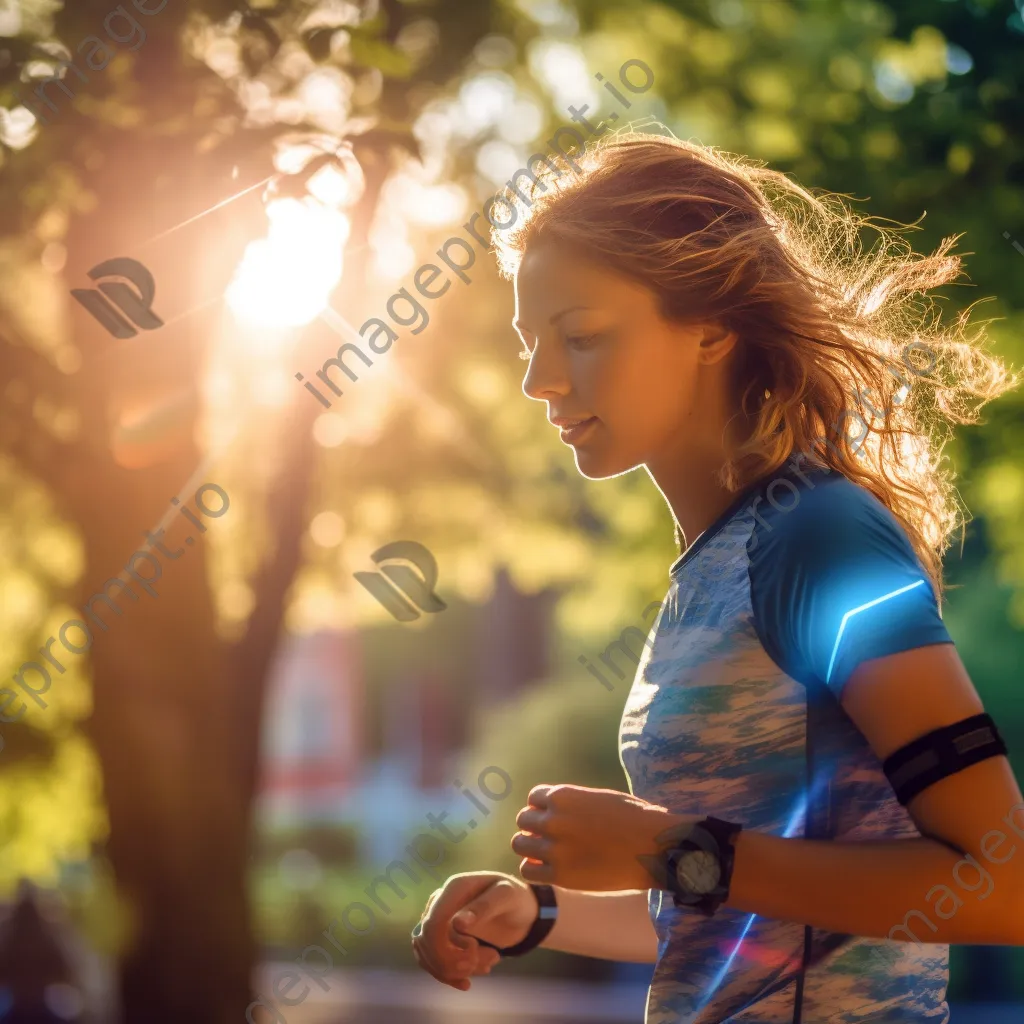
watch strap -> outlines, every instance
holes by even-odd
[[[697,909],[709,916],[715,913],[720,905],[728,899],[735,857],[734,840],[742,828],[739,824],[708,816],[700,824],[714,839],[718,847],[720,856],[721,873],[716,893],[708,894],[696,905]]]
[[[497,951],[502,958],[522,956],[536,948],[548,935],[554,926],[558,911],[556,896],[552,886],[540,883],[528,883],[538,904],[538,914],[526,936],[517,944],[506,947],[500,947],[483,939],[477,938],[479,944]]]

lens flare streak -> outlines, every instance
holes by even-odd
[[[701,1000],[698,1010],[706,1005],[721,985],[741,947],[743,942],[757,915],[751,913],[734,947],[723,965],[718,972]],[[808,803],[807,794],[799,798],[786,828],[783,833],[783,838],[791,837],[798,823],[804,818]]]

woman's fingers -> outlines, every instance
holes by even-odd
[[[504,877],[465,906],[453,917],[453,927],[458,931],[500,947],[515,945],[524,938],[536,916],[537,907],[535,898],[527,886],[511,877]]]
[[[513,837],[510,844],[513,851],[523,857],[538,861],[547,862],[555,845],[549,840],[536,835],[522,832],[517,832]]]
[[[459,971],[452,965],[447,965],[431,956],[420,939],[413,939],[413,946],[414,955],[419,965],[441,983],[463,990],[469,987],[466,975],[468,971]]]
[[[470,987],[469,977],[488,974],[500,957],[495,951],[481,947],[474,942],[476,949],[467,954],[467,958],[451,964],[432,956],[425,948],[421,940],[413,940],[413,952],[418,964],[440,982],[463,991]]]
[[[491,886],[469,901],[452,918],[454,929],[470,935],[475,928],[487,923],[493,918],[506,913],[514,906],[517,893],[515,886],[506,880],[498,880]]]
[[[464,875],[451,878],[431,905],[423,920],[422,938],[429,947],[434,958],[443,957],[446,962],[454,962],[468,958],[464,955],[477,947],[475,940],[468,936],[457,933],[451,926],[452,918],[468,903],[495,884],[498,879],[493,875]]]
[[[413,933],[413,949],[418,963],[434,977],[443,983],[464,991],[470,987],[468,976],[487,972],[497,960],[497,954],[480,946],[474,937],[457,932],[452,925],[452,919],[460,910],[493,885],[501,876],[482,874],[454,876],[440,889],[430,895],[422,918]]]
[[[543,836],[549,817],[548,812],[532,807],[528,807],[519,811],[516,818],[516,825],[523,832],[531,832]]]

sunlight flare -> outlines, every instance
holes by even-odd
[[[341,278],[343,267],[343,250],[349,234],[350,222],[344,214],[308,197],[303,199],[285,198],[272,200],[266,208],[270,224],[267,237],[248,244],[226,294],[228,306],[239,320],[248,324],[279,328],[296,327],[309,323],[327,306],[329,296]]]

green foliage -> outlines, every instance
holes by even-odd
[[[618,756],[618,732],[626,691],[624,685],[610,693],[588,674],[581,680],[550,679],[530,689],[519,700],[495,708],[483,715],[474,749],[469,758],[471,764],[498,764],[513,778],[513,792],[494,810],[493,821],[456,848],[460,870],[490,869],[515,873],[520,860],[507,845],[516,830],[515,816],[527,801],[530,790],[538,784],[571,784],[628,791],[627,781]]]
[[[262,831],[257,838],[254,848],[254,858],[273,867],[287,851],[295,849],[301,849],[307,851],[323,863],[335,865],[351,864],[355,861],[358,847],[358,838],[354,829],[335,826],[320,826],[280,831]]]
[[[374,67],[391,77],[407,80],[413,72],[414,62],[411,57],[380,41],[354,36],[352,42],[352,52],[355,59],[363,66]]]
[[[282,955],[294,957],[310,943],[323,942],[321,933],[353,902],[367,903],[366,887],[375,875],[371,871],[331,868],[325,870],[322,880],[309,890],[297,891],[283,884],[274,868],[253,872],[251,887],[257,917],[255,927],[257,938],[262,947],[281,951]],[[435,883],[422,876],[419,885],[408,889],[405,900],[397,900],[386,886],[380,890],[391,902],[391,914],[378,913],[374,930],[365,936],[351,936],[342,928],[336,928],[334,934],[346,938],[347,956],[338,958],[347,966],[364,965],[406,967],[409,959],[409,933]],[[364,927],[365,916],[359,911],[352,916],[356,927]],[[399,873],[397,877],[404,881],[405,876]]]
[[[91,704],[88,670],[79,658],[68,657],[65,670],[45,693],[47,708],[30,707],[23,713],[33,724],[31,733],[19,722],[0,724],[0,842],[4,851],[0,863],[0,899],[11,896],[21,876],[55,881],[61,862],[87,856],[92,843],[105,837],[106,826],[100,789],[99,767],[92,749],[75,730],[76,723],[89,712]],[[0,606],[6,612],[0,620],[0,654],[4,664],[14,667],[39,656],[36,649],[75,613],[60,602],[81,571],[82,551],[72,530],[57,514],[47,492],[9,460],[0,458],[0,488],[7,498],[0,510]],[[29,700],[14,686],[19,699],[5,705],[5,716],[16,717]]]

